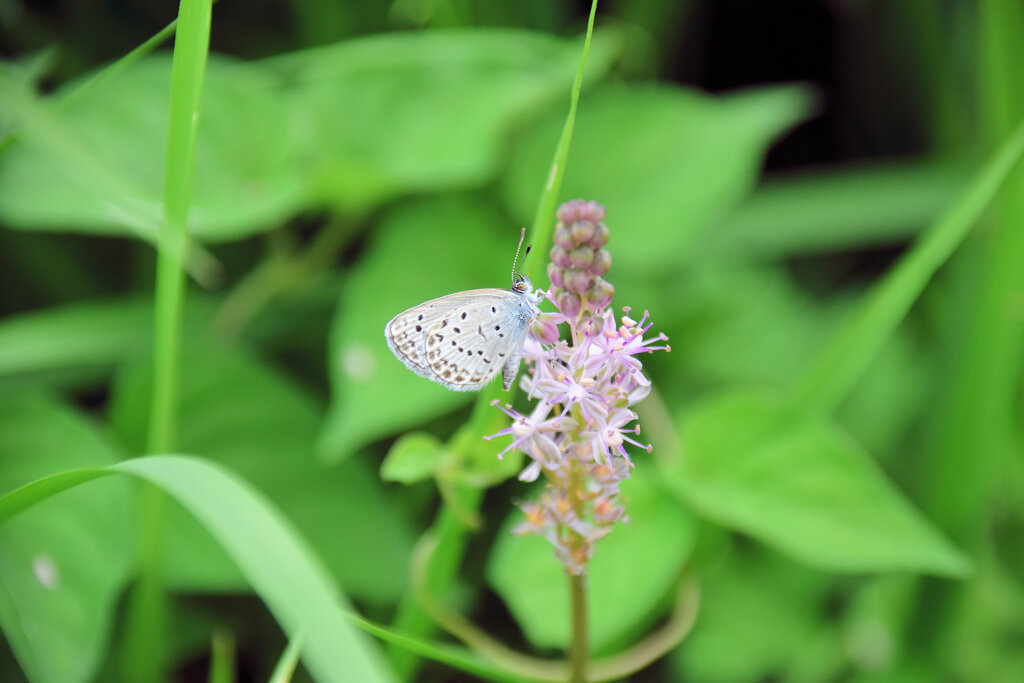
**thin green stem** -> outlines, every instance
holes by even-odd
[[[588,640],[588,621],[586,575],[585,570],[581,574],[569,576],[571,615],[571,637],[569,651],[570,683],[585,683],[587,679],[587,668],[589,655]]]
[[[172,69],[163,201],[163,223],[160,230],[155,292],[154,347],[154,368],[150,418],[145,451],[151,454],[170,451],[174,446],[175,416],[180,372],[181,332],[185,293],[184,263],[188,244],[187,221],[193,182],[196,138],[203,80],[208,52],[211,15],[211,0],[182,0],[177,21]],[[161,574],[165,508],[163,493],[153,486],[143,486],[141,493],[138,519],[139,549],[139,575],[137,588],[132,598],[125,674],[129,681],[162,681],[166,672],[166,601]]]
[[[597,0],[592,0],[585,40],[579,67],[572,86],[569,110],[538,205],[530,232],[530,244],[535,248],[523,259],[522,272],[528,276],[539,252],[546,252],[551,239],[556,208],[571,144],[579,98],[586,64],[589,54],[598,2]]]

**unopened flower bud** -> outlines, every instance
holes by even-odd
[[[595,232],[595,223],[588,220],[577,220],[569,226],[571,236],[576,244],[585,244],[591,240]]]
[[[560,222],[556,227],[555,231],[554,240],[555,244],[567,250],[571,249],[576,246],[570,230],[565,223]]]
[[[562,278],[562,269],[553,263],[549,263],[547,269],[547,273],[549,281],[554,288],[564,289],[564,284]]]
[[[590,284],[590,276],[586,272],[579,270],[571,269],[563,272],[563,279],[566,289],[577,294],[582,294],[586,292]]]
[[[572,267],[570,255],[568,250],[560,246],[556,246],[552,248],[550,256],[552,262],[560,267],[565,268]]]
[[[557,325],[546,316],[537,316],[533,321],[531,325],[531,331],[534,337],[548,344],[552,344],[559,339],[559,331]]]
[[[587,291],[587,298],[588,304],[593,308],[602,308],[608,306],[612,301],[614,294],[614,286],[608,282],[600,278],[596,278],[590,289]]]
[[[574,248],[568,255],[569,260],[572,268],[583,270],[588,269],[594,261],[594,250],[587,246]]]
[[[601,249],[595,252],[593,263],[590,269],[591,273],[598,276],[605,275],[610,269],[612,260],[610,252],[604,249]]]
[[[601,223],[597,223],[595,227],[595,231],[593,236],[590,241],[590,245],[595,248],[599,248],[607,244],[609,237],[609,230],[605,224]]]
[[[582,305],[580,297],[562,288],[555,293],[555,302],[560,312],[568,318],[573,318],[579,315]]]
[[[604,220],[606,213],[605,207],[596,201],[589,201],[580,209],[580,216],[585,220],[595,223],[599,223]]]

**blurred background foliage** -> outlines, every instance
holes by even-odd
[[[599,654],[627,647],[664,618],[681,571],[695,570],[703,587],[700,613],[690,638],[635,679],[737,683],[748,681],[1024,681],[1024,471],[1020,427],[1024,177],[1016,170],[977,228],[936,276],[849,392],[794,418],[760,389],[790,389],[922,231],[940,217],[1024,114],[1024,6],[1011,0],[610,0],[601,5],[561,199],[592,198],[607,206],[617,304],[649,310],[673,351],[649,359],[657,405],[644,415],[656,455],[642,456],[628,490],[632,521],[599,545],[592,569],[592,645]],[[462,289],[504,286],[518,226],[530,223],[561,127],[589,5],[548,0],[220,1],[214,11],[197,151],[177,450],[219,463],[258,489],[293,524],[362,613],[421,637],[439,637],[407,593],[415,539],[455,509],[448,486],[477,488],[479,529],[451,541],[449,599],[488,631],[515,647],[553,656],[568,638],[563,581],[543,542],[509,535],[524,490],[475,434],[453,434],[470,419],[472,395],[451,393],[408,372],[389,353],[380,334],[388,318],[417,302]],[[160,222],[172,42],[104,73],[101,68],[140,46],[176,16],[171,3],[0,0],[0,419],[0,494],[58,470],[110,464],[143,453],[150,396],[154,249]],[[0,525],[0,680],[115,680],[127,639],[125,593],[133,578],[133,483],[110,478],[57,496]],[[287,639],[216,540],[176,505],[167,516],[162,580],[173,595],[168,650],[175,680],[205,680],[212,634],[230,634],[239,680],[266,680]],[[391,651],[392,664],[405,680],[459,680],[467,674]],[[472,443],[480,463],[451,465],[452,443]]]

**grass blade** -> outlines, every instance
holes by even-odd
[[[321,563],[298,533],[260,493],[225,469],[195,457],[168,455],[155,455],[128,460],[109,467],[74,470],[39,479],[0,498],[0,522],[50,496],[84,482],[116,473],[129,474],[155,485],[176,499],[203,524],[238,566],[256,593],[260,596],[288,635],[304,634],[301,646],[303,661],[315,680],[327,682],[358,681],[368,683],[394,681],[375,648],[350,623],[352,609]]]
[[[797,384],[794,397],[797,404],[827,413],[834,409],[848,393],[928,284],[932,277],[963,241],[970,229],[993,198],[1007,176],[1017,163],[1024,149],[1024,123],[1003,144],[995,155],[964,193],[936,222],[867,297],[861,308],[845,329],[824,350]]]

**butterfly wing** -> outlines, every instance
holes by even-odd
[[[535,311],[522,295],[508,290],[486,289],[456,294],[451,310],[433,325],[426,340],[427,362],[435,375],[434,380],[455,391],[477,391],[490,382],[498,372],[514,361],[516,372],[527,326]],[[514,376],[506,371],[503,385],[506,390],[510,387]]]
[[[426,359],[425,343],[429,329],[445,315],[449,308],[446,296],[426,302],[411,308],[397,315],[386,325],[385,336],[388,346],[397,358],[411,370],[417,374],[432,380],[435,376]]]

